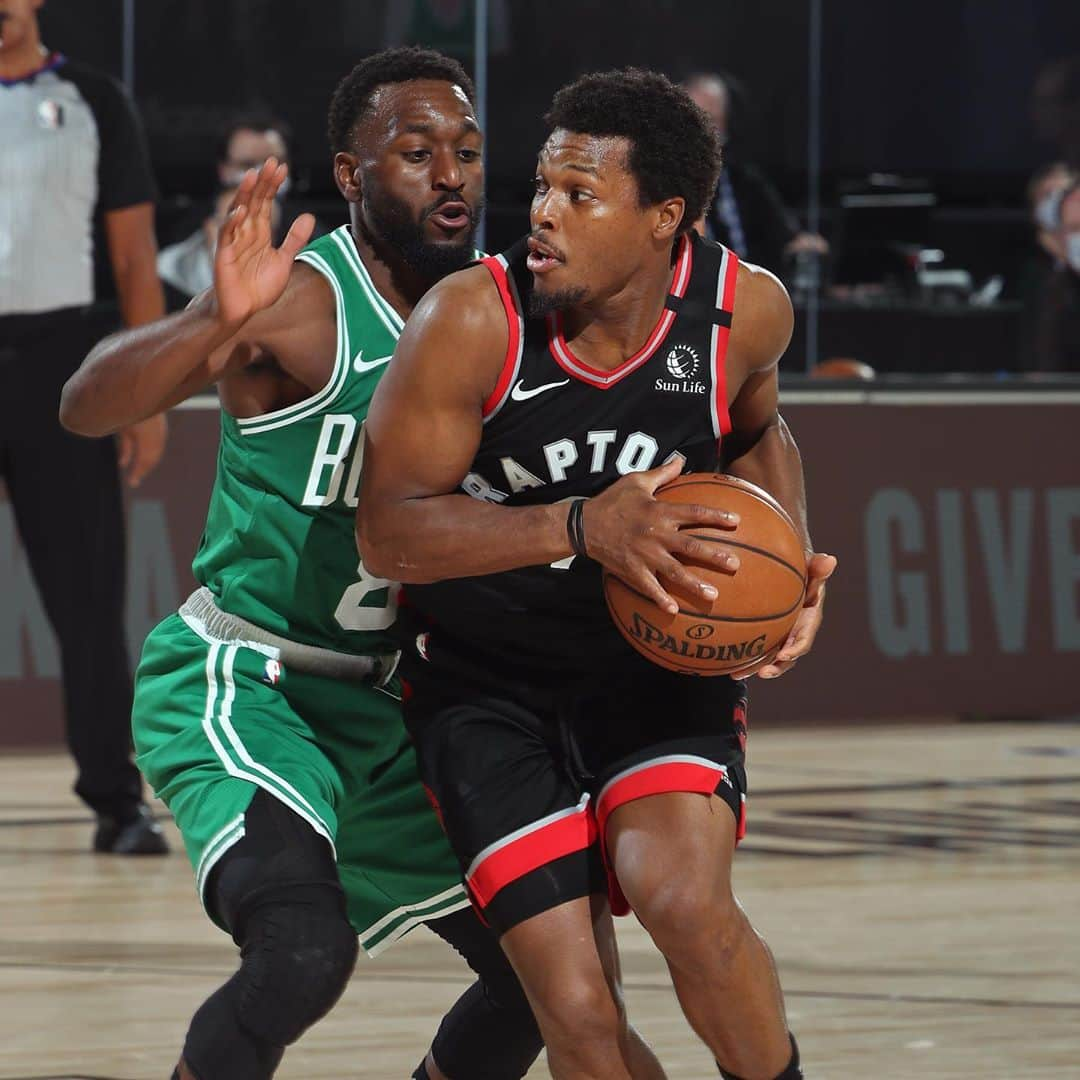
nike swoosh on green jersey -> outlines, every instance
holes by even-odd
[[[381,357],[374,360],[368,361],[363,361],[363,348],[354,356],[353,365],[353,370],[357,373],[362,373],[384,365],[391,360],[392,354]]]

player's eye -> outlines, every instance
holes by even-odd
[[[548,190],[548,186],[542,177],[536,176],[533,180],[535,194],[539,196],[545,194]]]
[[[479,159],[481,155],[479,151],[471,148],[464,148],[459,151],[459,157],[464,161],[469,162],[473,162]]]
[[[426,160],[430,157],[430,151],[426,149],[417,149],[406,151],[402,154],[406,160],[412,163],[420,163]]]
[[[592,198],[592,193],[584,189],[576,189],[571,190],[570,200],[573,202],[581,203],[587,201]]]

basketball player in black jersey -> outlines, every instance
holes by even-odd
[[[721,510],[658,503],[652,492],[684,470],[724,470],[770,489],[800,527],[810,567],[806,606],[782,652],[759,674],[775,678],[810,648],[820,623],[825,580],[836,566],[833,557],[813,553],[806,526],[801,460],[778,410],[776,365],[792,334],[792,305],[776,278],[690,231],[716,181],[720,151],[709,121],[677,87],[653,72],[627,71],[585,77],[556,94],[539,160],[528,243],[443,280],[416,307],[369,413],[358,536],[368,571],[405,582],[402,672],[409,685],[405,709],[423,774],[466,875],[475,905],[496,929],[531,1001],[555,1077],[619,1078],[656,1075],[628,1049],[608,905],[633,909],[667,959],[682,1008],[727,1077],[794,1080],[802,1075],[771,956],[731,893],[730,862],[744,823],[745,683],[727,678],[696,679],[659,669],[629,649],[606,614],[599,578],[604,566],[672,611],[671,587],[717,595],[681,558],[738,573],[734,552],[695,541],[686,526],[730,527],[736,519]]]

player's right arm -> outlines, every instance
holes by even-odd
[[[408,584],[475,576],[555,562],[574,554],[567,532],[568,502],[514,508],[486,502],[460,492],[481,442],[484,404],[496,385],[506,355],[508,336],[506,317],[487,269],[476,267],[448,277],[425,296],[410,317],[368,412],[357,534],[363,563],[371,574]],[[732,554],[679,530],[686,525],[734,526],[738,518],[725,511],[660,502],[652,498],[655,489],[678,476],[684,463],[678,459],[660,468],[623,477],[588,502],[584,516],[586,553],[669,610],[678,608],[663,586],[673,586],[714,599],[717,591],[680,562],[686,557],[731,572],[739,565]]]
[[[286,339],[304,334],[304,314],[318,306],[307,303],[308,293],[330,293],[316,272],[293,274],[293,260],[310,236],[315,220],[308,214],[296,219],[280,249],[270,243],[270,217],[274,195],[285,177],[287,169],[270,158],[260,171],[247,173],[239,188],[230,215],[220,231],[215,260],[215,286],[194,299],[186,311],[111,335],[97,345],[62,390],[59,419],[70,431],[89,436],[105,435],[159,413],[245,368],[298,350],[289,350]],[[322,385],[318,373],[301,370],[288,370],[287,375],[314,391]]]

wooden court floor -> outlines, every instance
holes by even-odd
[[[800,1037],[808,1078],[1080,1078],[1080,723],[948,724],[751,732],[750,831],[736,864],[737,893],[777,955],[792,1027]],[[90,819],[70,794],[71,770],[65,756],[7,754],[0,767],[0,1080],[88,1077],[113,1080],[166,1080],[192,1010],[234,967],[232,945],[201,915],[183,854],[154,861],[90,855]],[[420,929],[375,961],[361,960],[349,991],[333,1013],[292,1049],[279,1076],[290,1080],[405,1079],[419,1059],[442,1012],[468,982],[462,966],[436,938]],[[717,1076],[683,1021],[657,954],[633,920],[619,921],[630,1014],[676,1079]],[[541,1060],[529,1077],[547,1076]]]

